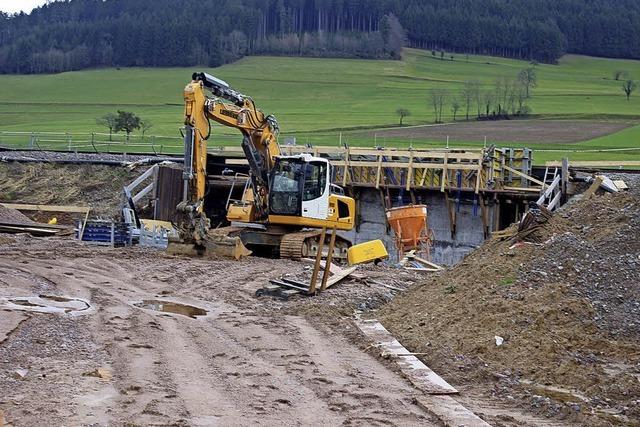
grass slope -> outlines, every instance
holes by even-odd
[[[432,122],[432,114],[426,97],[431,88],[446,88],[452,93],[459,91],[465,80],[476,79],[491,86],[497,77],[514,76],[523,68],[530,66],[527,62],[493,57],[456,55],[454,61],[433,58],[429,52],[407,49],[403,61],[388,61],[267,57],[250,57],[208,72],[228,81],[234,88],[253,97],[261,108],[279,119],[284,137],[297,136],[298,141],[319,144],[338,144],[338,132],[343,132],[343,139],[354,145],[373,145],[373,140],[354,129],[395,126],[398,119],[394,111],[399,107],[409,108],[413,114],[404,120],[409,126]],[[55,75],[0,76],[0,131],[39,131],[78,132],[105,131],[95,124],[96,117],[117,109],[130,110],[154,122],[153,134],[177,135],[182,116],[182,89],[193,71],[200,67],[159,69],[106,69],[63,73]],[[640,121],[640,93],[627,102],[621,89],[621,82],[613,80],[613,72],[621,69],[640,79],[640,61],[613,60],[569,55],[562,58],[558,65],[537,65],[538,84],[530,103],[534,114],[547,118],[609,119]],[[618,147],[636,143],[640,138],[640,127],[636,127],[577,146],[572,144],[571,149],[595,146]],[[215,144],[234,143],[229,137],[237,134],[231,129],[217,127]],[[442,141],[414,140],[413,145],[442,145]],[[387,145],[408,145],[407,140],[388,140]],[[458,144],[475,145],[474,141],[457,141]]]

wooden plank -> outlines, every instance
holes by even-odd
[[[625,161],[605,161],[598,160],[594,161],[571,161],[569,165],[571,167],[591,167],[595,168],[602,167],[613,167],[636,166],[640,166],[640,161],[633,160]],[[545,166],[552,167],[562,167],[562,161],[550,161],[545,163]]]
[[[27,226],[0,224],[0,232],[15,233],[27,233],[39,235],[53,235],[59,232],[61,230],[43,228],[31,226],[31,227]]]
[[[346,186],[347,178],[347,174],[349,173],[350,161],[350,152],[349,148],[347,148],[344,159],[344,166],[343,179],[342,186],[344,187]]]
[[[159,168],[157,167],[159,166],[155,165],[154,166],[150,168],[142,174],[131,183],[129,185],[125,186],[129,191],[133,192],[134,189],[144,181],[152,175],[154,174],[155,169]]]
[[[332,263],[333,251],[334,250],[337,231],[337,227],[335,225],[332,230],[328,251],[327,257],[324,265],[329,265],[329,268],[325,268],[322,279],[320,291],[324,291],[327,287],[327,283],[330,273]]]
[[[378,160],[377,167],[376,180],[376,184],[375,188],[378,189],[379,189],[381,177],[382,169],[383,154],[380,154]]]
[[[413,151],[411,151],[411,154],[409,159],[409,163],[407,167],[406,187],[405,190],[410,191],[413,172]]]
[[[407,255],[410,259],[414,259],[424,264],[431,266],[431,267],[442,271],[443,267],[425,259],[418,256],[414,254],[410,254],[412,255]]]
[[[592,196],[598,189],[602,183],[603,181],[602,177],[596,177],[595,179],[589,188],[583,193],[583,198],[588,198]]]
[[[528,187],[530,188],[520,187],[515,187],[505,186],[507,187],[502,187],[502,190],[506,191],[515,192],[525,192],[536,193],[540,193],[541,188],[534,188]]]
[[[403,375],[418,389],[424,393],[440,395],[457,394],[458,391],[433,371],[421,361],[414,356],[398,357],[394,359]],[[356,324],[363,333],[375,342],[377,346],[385,354],[391,355],[406,354],[411,353],[392,336],[381,323],[376,320],[363,320],[357,319]]]
[[[314,294],[316,290],[316,284],[321,261],[322,257],[322,253],[324,245],[324,242],[326,234],[326,227],[323,227],[321,235],[318,246],[318,250],[312,275],[310,286],[308,290],[309,294]]]
[[[151,183],[138,193],[132,198],[133,202],[136,203],[146,195],[151,192],[154,188],[155,184],[156,183],[152,182]]]
[[[433,395],[429,396],[416,396],[416,403],[425,410],[433,414],[441,420],[446,427],[492,427],[486,422],[472,412],[452,397],[442,395],[436,396]]]
[[[17,210],[36,211],[55,212],[78,213],[87,213],[92,209],[89,207],[74,206],[64,205],[46,205],[30,204],[8,203],[0,203],[4,207]]]
[[[560,190],[547,206],[548,209],[551,210],[555,209],[559,204],[562,196],[562,192]]]
[[[448,183],[447,168],[448,158],[447,154],[445,154],[444,163],[442,168],[441,185],[440,191],[444,193],[445,187],[445,185],[448,185]]]
[[[543,188],[547,186],[545,183],[537,179],[532,177],[506,165],[505,164],[504,169],[509,171],[519,176],[537,184],[543,187]]]
[[[551,195],[556,188],[559,184],[561,179],[561,175],[557,175],[553,181],[536,202],[539,205],[543,203],[545,199],[546,199],[551,196]]]
[[[350,275],[357,270],[357,266],[353,266],[348,268],[344,269],[339,273],[332,276],[328,279],[325,289],[330,287],[336,284]]]
[[[475,194],[479,194],[480,187],[481,181],[481,177],[483,169],[483,153],[481,153],[478,160],[478,168],[476,172],[477,175],[476,178]]]
[[[352,167],[378,167],[379,164],[383,168],[408,168],[411,164],[408,162],[398,162],[386,161],[382,162],[374,161],[365,161],[351,160],[348,164],[344,161],[331,161],[332,165],[336,167],[342,167],[347,166]],[[413,163],[413,168],[418,169],[440,169],[447,168],[451,170],[475,170],[478,168],[477,164],[469,163],[422,163],[418,161]]]

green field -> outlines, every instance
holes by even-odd
[[[407,107],[413,114],[404,120],[407,125],[427,124],[434,120],[427,100],[429,89],[446,88],[452,93],[460,90],[465,80],[478,79],[485,85],[492,85],[497,77],[514,76],[523,68],[530,66],[527,62],[491,57],[456,55],[454,61],[432,58],[430,52],[407,49],[402,61],[259,57],[248,57],[235,63],[207,71],[225,80],[238,90],[252,97],[264,111],[275,115],[279,120],[284,138],[296,136],[298,143],[337,145],[341,132],[343,141],[353,145],[374,146],[373,138],[361,131],[396,126],[398,119],[395,112],[398,107]],[[0,131],[39,131],[85,133],[106,131],[95,124],[95,117],[120,109],[130,110],[154,122],[151,134],[178,136],[182,117],[182,89],[197,68],[177,68],[161,69],[131,68],[127,69],[105,69],[63,73],[55,75],[0,76]],[[526,145],[535,148],[580,150],[587,149],[640,147],[640,90],[626,102],[620,82],[613,79],[614,70],[625,70],[640,80],[640,61],[615,60],[568,55],[557,65],[537,64],[538,84],[529,103],[535,116],[546,119],[621,120],[634,122],[635,126],[614,134],[577,144],[541,144],[503,143],[499,145]],[[386,146],[408,146],[444,145],[441,140],[395,138],[383,141]],[[571,158],[640,158],[640,150],[620,153],[572,153]],[[234,130],[217,126],[212,141],[216,145],[238,144]],[[481,138],[480,134],[477,140],[451,140],[451,146],[477,146]],[[562,153],[541,153],[542,157],[560,158]]]

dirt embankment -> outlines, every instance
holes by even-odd
[[[133,170],[123,167],[92,165],[68,165],[0,163],[0,202],[38,204],[92,206],[92,215],[109,217],[118,214],[122,201],[122,187],[131,182],[145,170],[141,167]],[[34,218],[43,222],[49,218]]]
[[[427,364],[455,384],[477,384],[492,390],[493,395],[519,400],[523,405],[548,416],[585,425],[633,424],[640,418],[640,290],[637,281],[640,267],[640,180],[625,175],[631,189],[630,193],[606,194],[573,203],[554,215],[543,231],[545,243],[541,245],[525,245],[510,249],[511,241],[491,241],[470,255],[460,264],[397,298],[382,310],[382,322],[412,351],[426,353]],[[496,335],[504,340],[501,346],[496,344]]]

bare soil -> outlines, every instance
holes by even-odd
[[[459,265],[413,288],[384,307],[380,317],[385,325],[411,351],[425,353],[425,363],[454,383],[466,381],[493,390],[493,395],[519,402],[537,413],[559,420],[594,426],[617,425],[637,425],[640,418],[640,291],[637,280],[640,270],[640,180],[636,176],[622,175],[632,189],[627,193],[598,195],[588,200],[577,200],[556,213],[542,231],[544,244],[512,247],[513,241],[492,240],[471,254]],[[500,345],[496,345],[496,335],[505,341]]]
[[[0,299],[44,295],[49,299],[71,298],[89,302],[90,309],[66,314],[43,314],[0,307],[0,408],[13,426],[50,425],[317,425],[442,425],[440,421],[415,403],[416,389],[395,370],[393,362],[380,357],[379,350],[358,331],[353,321],[354,310],[369,312],[389,302],[397,291],[380,284],[403,290],[420,279],[418,275],[386,266],[362,268],[371,283],[350,280],[339,284],[317,297],[283,301],[253,295],[271,278],[283,276],[308,277],[310,267],[306,263],[252,257],[241,262],[173,257],[160,252],[138,248],[114,249],[84,245],[71,240],[5,235],[0,243]],[[522,411],[504,399],[497,399],[468,381],[460,381],[463,403],[497,426],[552,426],[560,425]],[[208,311],[206,316],[194,318],[134,306],[145,299],[187,304]]]
[[[373,293],[349,288],[319,298],[335,321],[326,323],[321,316],[306,318],[292,314],[308,305],[257,299],[252,294],[272,276],[305,269],[301,263],[253,258],[242,262],[181,259],[137,249],[121,250],[86,247],[71,241],[35,239],[18,236],[14,242],[2,247],[0,255],[0,281],[3,296],[55,295],[86,299],[93,309],[82,315],[56,315],[10,311],[10,323],[18,325],[0,345],[0,406],[14,425],[236,425],[259,424],[267,425],[316,424],[378,425],[392,423],[406,425],[438,425],[436,420],[413,403],[412,389],[407,382],[331,328],[332,322],[340,331],[354,327],[339,314],[346,308],[340,299],[358,290],[366,303]],[[186,303],[208,310],[208,315],[198,319],[135,307],[131,303],[145,299],[156,299]],[[112,379],[93,376],[99,367],[112,375]],[[22,380],[14,372],[19,369],[29,370]],[[381,288],[378,297],[387,292]]]
[[[110,217],[118,214],[123,199],[122,192],[123,186],[131,182],[146,170],[144,166],[136,168],[132,170],[127,167],[94,165],[75,165],[0,163],[0,202],[38,204],[92,206],[92,216]],[[49,213],[34,218],[39,221],[47,221],[49,216],[57,216]]]
[[[488,142],[519,142],[542,143],[572,143],[581,142],[617,132],[634,124],[630,122],[626,122],[562,120],[503,120],[501,121],[477,121],[438,125],[415,126],[385,130],[380,130],[375,132],[378,138],[391,137],[444,140],[448,137],[452,140],[463,141],[483,141],[485,136]],[[374,132],[368,134],[373,137]]]

